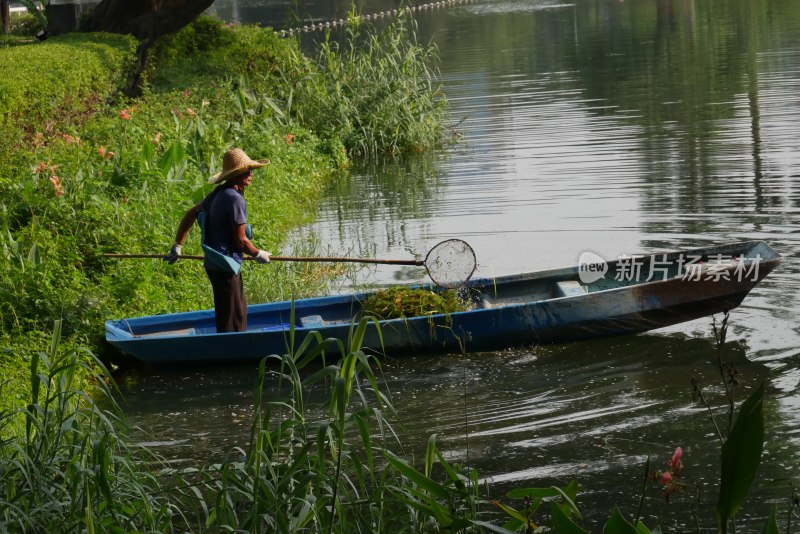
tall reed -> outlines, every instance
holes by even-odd
[[[128,444],[121,430],[124,426],[117,406],[112,403],[110,409],[103,409],[93,399],[94,392],[106,399],[112,399],[105,377],[94,369],[103,367],[88,351],[60,350],[61,322],[56,320],[50,351],[33,354],[30,366],[30,398],[27,408],[0,413],[0,435],[7,435],[16,418],[24,418],[24,432],[0,442],[0,532],[128,531],[135,530],[168,531],[172,528],[174,510],[165,498],[157,497],[159,484],[147,470],[142,469],[144,457]],[[89,376],[95,392],[77,389],[84,376]]]
[[[294,97],[293,112],[300,122],[309,126],[323,138],[340,137],[350,153],[366,157],[407,152],[418,152],[442,143],[445,139],[446,100],[436,79],[438,52],[434,45],[423,45],[418,42],[415,21],[408,11],[402,9],[393,22],[380,31],[363,23],[352,9],[342,37],[335,40],[329,32],[316,50],[316,71],[297,84]]]

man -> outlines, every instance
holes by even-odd
[[[254,257],[258,263],[270,263],[270,253],[255,247],[250,239],[244,191],[252,182],[253,170],[268,165],[268,160],[252,160],[241,149],[235,148],[224,153],[222,171],[209,179],[209,183],[220,184],[199,203],[187,211],[178,226],[175,241],[166,259],[171,265],[180,257],[183,244],[193,223],[200,217],[205,255],[204,265],[213,289],[217,332],[238,332],[247,330],[247,307],[240,270],[244,252]]]

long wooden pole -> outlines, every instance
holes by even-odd
[[[425,266],[424,260],[405,260],[343,257],[298,257],[276,256],[270,256],[271,261],[313,262],[325,262],[336,263],[347,262],[358,263],[383,264]],[[167,255],[151,254],[133,254],[111,253],[104,253],[102,257],[119,258],[140,258],[167,259]],[[197,255],[180,255],[177,259],[184,260],[203,260],[205,256]],[[256,258],[245,256],[244,260],[253,260]]]

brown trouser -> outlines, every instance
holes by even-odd
[[[237,275],[206,269],[207,274],[213,289],[217,333],[230,332],[240,332],[247,330],[247,306],[243,288],[241,274]]]

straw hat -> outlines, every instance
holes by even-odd
[[[253,160],[248,157],[244,151],[238,148],[234,148],[224,152],[222,171],[209,178],[209,184],[216,184],[239,175],[244,172],[262,167],[269,164],[269,159],[257,160]]]

